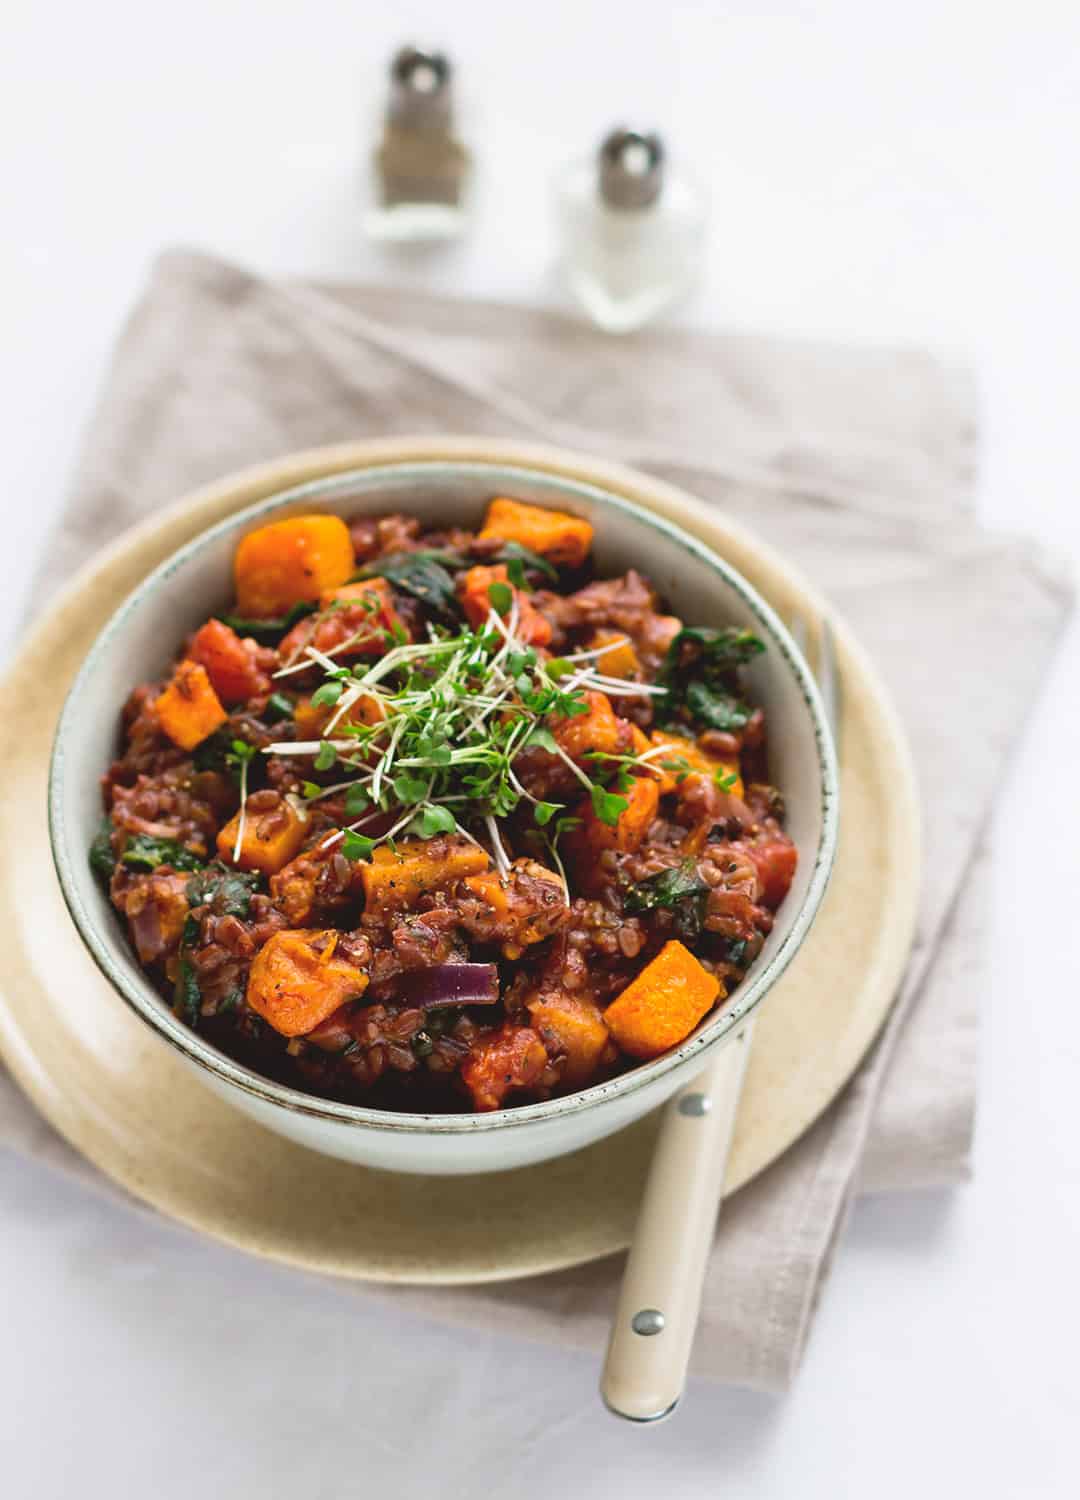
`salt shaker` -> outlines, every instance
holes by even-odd
[[[382,138],[374,154],[375,202],[365,222],[370,235],[379,239],[416,242],[442,240],[457,236],[465,226],[464,195],[469,166],[469,154],[453,133],[452,66],[444,53],[408,46],[401,48],[392,59],[390,70],[390,95]]]
[[[623,127],[611,131],[594,157],[572,164],[557,182],[557,201],[563,245],[563,272],[569,288],[593,321],[608,332],[629,332],[644,325],[685,294],[696,280],[703,260],[707,205],[703,191],[685,174],[670,169],[659,136]]]

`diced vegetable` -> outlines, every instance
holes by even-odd
[[[383,578],[373,578],[328,591],[322,595],[319,612],[300,621],[282,640],[280,650],[281,659],[287,663],[297,659],[308,645],[343,661],[354,656],[385,654],[394,644],[408,642],[409,634],[395,608],[391,587]]]
[[[188,648],[189,657],[205,667],[212,686],[223,703],[230,704],[242,702],[260,693],[270,691],[270,677],[257,664],[255,654],[258,648],[254,640],[246,643],[234,630],[218,619],[212,618],[196,632]]]
[[[418,970],[403,976],[402,991],[409,1004],[418,1006],[426,1010],[447,1006],[484,1005],[497,1003],[499,996],[498,965],[491,963],[467,963],[448,963]]]
[[[168,685],[155,701],[155,707],[162,729],[181,749],[192,750],[226,721],[227,714],[210,681],[205,667],[186,658],[178,664]]]
[[[607,696],[598,690],[587,690],[581,695],[589,706],[586,713],[556,720],[553,725],[555,739],[566,754],[575,760],[580,760],[591,752],[606,754],[617,754],[623,738],[623,730]]]
[[[593,635],[588,644],[590,651],[604,647],[603,653],[595,658],[596,670],[608,676],[623,679],[633,679],[640,670],[640,662],[633,644],[623,631],[599,630]]]
[[[307,812],[282,798],[277,806],[267,811],[248,810],[244,818],[244,828],[238,858],[233,859],[241,815],[239,811],[219,832],[217,838],[218,854],[223,861],[234,863],[242,870],[259,871],[269,876],[280,870],[296,856],[304,840],[308,823]]]
[[[303,739],[313,739],[321,737],[322,731],[336,712],[332,703],[313,703],[309,696],[297,701],[293,711],[293,716],[299,737]],[[386,710],[380,698],[373,694],[365,694],[349,707],[337,722],[341,725],[374,725],[386,717]]]
[[[701,774],[714,779],[727,791],[741,800],[745,795],[738,760],[722,760],[705,752],[693,740],[668,731],[652,731],[651,742],[654,747],[668,747],[670,753],[651,755],[650,762],[664,775],[659,788],[662,795],[675,789],[688,775]]]
[[[479,1111],[491,1111],[501,1107],[506,1097],[513,1089],[529,1087],[536,1082],[548,1064],[548,1054],[540,1038],[534,1029],[506,1022],[498,1031],[485,1036],[476,1042],[461,1068],[461,1077],[472,1097],[474,1108]]]
[[[302,515],[268,524],[245,536],[236,549],[234,571],[239,614],[255,618],[278,617],[300,602],[317,600],[326,591],[344,584],[354,570],[354,553],[348,528],[339,517],[327,515]]]
[[[515,541],[555,563],[578,568],[584,563],[591,546],[594,530],[588,522],[566,513],[547,509],[504,497],[491,500],[483,528],[479,534],[481,539],[498,538]]]
[[[671,940],[604,1011],[604,1021],[622,1050],[639,1059],[652,1059],[684,1040],[713,1005],[720,991],[719,980],[707,971],[682,943]]]
[[[752,861],[756,869],[762,888],[760,899],[763,905],[775,911],[785,898],[794,878],[798,860],[798,853],[795,845],[786,835],[778,834],[765,842],[744,842],[740,846]]]
[[[532,1028],[538,1033],[552,1058],[564,1057],[559,1083],[564,1089],[579,1089],[592,1079],[602,1055],[609,1044],[609,1032],[598,1005],[590,997],[557,993],[542,994],[527,1003]]]
[[[349,999],[359,998],[370,983],[368,974],[335,953],[341,936],[337,930],[288,929],[273,934],[252,961],[246,993],[247,1005],[283,1035],[293,1037],[310,1032]]]
[[[398,843],[396,851],[384,845],[376,847],[369,862],[361,863],[360,872],[368,910],[388,910],[412,907],[422,895],[465,877],[476,875],[488,868],[488,854],[477,845],[462,838],[441,837],[429,840],[406,840]]]
[[[482,626],[493,608],[503,618],[509,615],[514,599],[518,607],[517,637],[528,645],[545,646],[551,640],[552,626],[545,616],[534,606],[526,592],[510,584],[507,565],[501,563],[493,566],[475,566],[463,574],[459,584],[462,606],[468,620],[476,628]],[[505,604],[500,596],[505,592]]]
[[[632,786],[622,794],[627,800],[627,806],[618,816],[616,823],[612,826],[598,818],[590,801],[584,802],[577,810],[577,814],[582,820],[580,827],[570,834],[570,848],[594,856],[608,849],[631,853],[641,846],[657,813],[660,794],[658,782],[649,776],[634,777]]]

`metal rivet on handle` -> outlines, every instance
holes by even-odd
[[[711,1099],[706,1095],[698,1091],[684,1095],[681,1099],[678,1106],[679,1113],[685,1116],[700,1117],[708,1114],[711,1107]]]
[[[631,1320],[631,1326],[634,1332],[643,1336],[650,1336],[660,1333],[665,1325],[664,1315],[659,1310],[649,1308],[638,1311]]]

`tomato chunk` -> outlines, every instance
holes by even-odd
[[[188,657],[204,667],[215,691],[223,703],[234,704],[269,691],[271,684],[270,676],[258,665],[257,656],[260,650],[255,640],[244,640],[230,627],[218,619],[211,619],[204,624],[191,640]]]

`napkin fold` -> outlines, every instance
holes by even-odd
[[[969,1174],[987,857],[983,841],[994,786],[1031,705],[1071,602],[1071,585],[1031,542],[985,532],[972,519],[973,393],[967,375],[915,350],[858,348],[673,330],[652,331],[617,341],[551,313],[382,288],[264,280],[204,255],[172,251],[161,257],[120,341],[60,528],[50,543],[35,599],[44,599],[94,548],[185,490],[236,468],[310,446],[370,436],[443,432],[540,438],[620,459],[686,488],[768,538],[807,573],[854,625],[892,691],[913,745],[924,807],[926,858],[915,947],[903,986],[880,1039],[840,1098],[784,1157],[726,1204],[709,1269],[693,1369],[717,1379],[777,1391],[791,1382],[854,1193],[956,1184]],[[495,1322],[501,1331],[601,1349],[622,1263],[615,1258],[551,1276],[468,1289],[348,1288],[448,1320]],[[8,1078],[0,1076],[0,1143],[108,1186],[40,1121]]]

